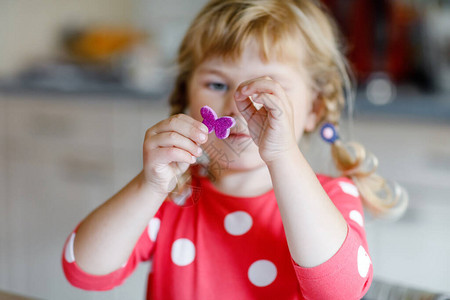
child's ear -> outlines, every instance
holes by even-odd
[[[314,131],[317,125],[323,118],[325,114],[326,110],[326,108],[323,100],[320,96],[316,96],[313,101],[311,111],[308,113],[305,125],[305,132],[310,132]]]

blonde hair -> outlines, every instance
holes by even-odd
[[[337,126],[345,105],[345,99],[352,96],[350,72],[343,54],[343,46],[335,23],[326,10],[319,2],[311,0],[212,0],[201,10],[190,26],[180,46],[177,60],[178,72],[173,92],[170,97],[171,114],[184,113],[188,105],[188,84],[194,70],[204,61],[213,56],[234,60],[240,57],[246,44],[253,38],[259,43],[263,60],[268,61],[271,57],[288,61],[299,56],[298,46],[302,45],[306,52],[303,64],[309,72],[311,88],[318,93],[318,99],[322,101],[325,111],[318,122],[329,122]],[[346,144],[338,140],[331,147],[332,156],[337,169],[346,177],[351,178],[357,187],[365,205],[375,216],[400,215],[406,206],[407,196],[403,189],[391,189],[383,178],[375,173],[377,162],[375,157],[371,156],[372,164],[371,169],[364,169],[366,154],[363,146],[355,142]],[[190,178],[189,169],[179,180],[174,192],[181,191]],[[352,103],[351,98],[348,103],[350,111]]]

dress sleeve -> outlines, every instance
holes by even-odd
[[[342,245],[335,255],[325,262],[316,267],[308,268],[301,267],[292,260],[302,293],[305,299],[343,299],[347,300],[356,299],[361,299],[367,292],[373,279],[373,269],[371,259],[369,255],[364,226],[363,210],[361,200],[357,189],[353,182],[347,178],[335,178],[323,184],[323,188],[345,219],[347,223],[347,235]]]
[[[150,260],[154,251],[155,243],[161,220],[161,209],[151,220],[141,235],[127,261],[118,269],[106,275],[95,275],[87,273],[80,268],[77,264],[74,254],[73,246],[76,233],[79,225],[75,229],[68,237],[64,245],[62,256],[62,267],[67,280],[74,286],[85,290],[102,291],[109,290],[122,284],[133,272],[140,262]]]

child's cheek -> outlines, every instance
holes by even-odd
[[[189,106],[189,115],[194,119],[201,122],[202,120],[202,118],[199,112],[199,109],[194,108],[196,107],[191,106],[190,108]]]

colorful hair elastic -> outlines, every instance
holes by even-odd
[[[207,126],[210,134],[214,129],[216,136],[220,139],[224,139],[228,137],[230,133],[230,129],[237,123],[234,118],[227,116],[218,118],[214,110],[208,106],[203,106],[200,111],[204,121],[201,122]]]
[[[326,123],[322,126],[321,131],[321,136],[323,139],[324,140],[329,143],[334,143],[339,137],[335,128],[333,124],[329,123]]]

